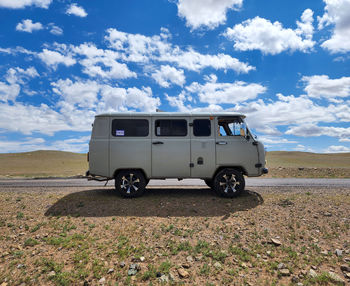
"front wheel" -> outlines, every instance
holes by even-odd
[[[146,180],[142,172],[141,172],[137,170],[123,170],[125,171],[121,171],[116,175],[115,180],[115,187],[116,191],[120,193],[123,197],[129,197],[127,198],[137,197],[141,196],[144,193],[146,185]]]
[[[220,196],[232,198],[237,196],[244,190],[245,186],[245,181],[242,173],[235,169],[223,169],[215,176],[213,184],[214,189]]]

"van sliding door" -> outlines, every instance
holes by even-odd
[[[153,131],[152,138],[152,177],[157,178],[186,178],[190,177],[190,134],[188,126],[188,117],[178,117],[174,118],[162,117],[153,117],[152,122]]]

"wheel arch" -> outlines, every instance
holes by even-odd
[[[221,166],[217,168],[211,179],[213,180],[218,173],[224,169],[234,169],[240,172],[244,175],[247,175],[247,173],[245,169],[241,166]]]
[[[134,171],[136,170],[141,172],[146,180],[148,180],[148,177],[144,170],[141,168],[119,168],[121,169],[116,169],[113,174],[113,178],[116,178],[117,174],[122,171],[134,170]]]

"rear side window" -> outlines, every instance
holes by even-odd
[[[211,134],[211,123],[209,119],[195,119],[193,122],[193,132],[194,136],[201,137],[206,136],[210,136]]]
[[[149,124],[148,120],[144,119],[114,119],[112,122],[112,135],[116,137],[147,137],[149,133]]]
[[[175,119],[171,120],[167,119],[157,120],[155,122],[155,130],[156,136],[165,136],[163,137],[170,136],[168,137],[175,136],[187,136],[187,121],[183,119]]]

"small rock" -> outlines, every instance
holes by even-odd
[[[267,250],[269,251],[266,251],[266,253],[269,257],[271,255],[271,251]]]
[[[170,271],[168,275],[170,281],[174,281],[175,280],[174,276]]]
[[[192,263],[193,261],[193,260],[192,256],[187,256],[186,260],[188,263]]]
[[[159,281],[162,283],[168,283],[169,281],[169,280],[168,276],[167,276],[163,274],[163,275],[159,277]]]
[[[256,258],[259,258],[257,259],[261,258],[261,255],[260,254],[256,254]]]
[[[186,263],[183,263],[182,266],[183,268],[188,269],[191,267],[190,264]]]
[[[120,262],[119,266],[122,268],[126,266],[124,265],[126,265],[124,261],[122,262]]]
[[[145,261],[145,257],[141,256],[140,259],[141,262],[144,262]]]
[[[178,270],[177,270],[180,277],[183,278],[187,278],[189,277],[189,273],[184,269],[182,268],[178,268]]]
[[[326,256],[328,255],[328,251],[324,250],[320,252],[322,253],[321,254],[325,256]]]
[[[137,269],[129,269],[128,272],[128,276],[133,276],[137,274]]]
[[[114,270],[115,269],[111,268],[109,270],[108,268],[107,274],[110,274],[114,272]]]
[[[139,270],[141,270],[141,269],[140,265],[136,264],[131,264],[128,271],[128,276],[132,276],[136,275]]]
[[[299,282],[299,278],[297,276],[293,276],[291,280],[293,283],[298,283]]]
[[[327,217],[331,217],[332,215],[332,213],[328,212],[324,212],[323,215]]]
[[[280,272],[282,276],[289,276],[290,274],[290,273],[289,269],[284,268],[286,269],[281,269]]]
[[[106,280],[105,277],[103,277],[99,280],[99,284],[104,284]]]
[[[340,257],[341,255],[342,257],[342,250],[338,249],[336,249],[335,252],[336,256]]]
[[[317,276],[317,273],[312,269],[310,269],[308,275],[309,273],[309,276],[313,277],[313,278]]]
[[[246,268],[247,268],[247,264],[243,262],[242,264],[241,262],[241,267]]]
[[[214,267],[217,269],[221,269],[222,267],[221,263],[217,262],[215,262]]]
[[[303,283],[299,282],[298,281],[297,286],[303,286]]]
[[[285,268],[285,264],[283,263],[279,263],[277,267],[279,269],[284,269]]]
[[[279,239],[273,238],[271,238],[271,242],[276,246],[280,246],[282,244]]]
[[[52,271],[48,273],[48,277],[52,277],[56,275],[55,271]]]
[[[350,272],[345,272],[344,274],[347,279],[350,279]]]
[[[347,265],[342,265],[341,264],[340,269],[345,272],[350,272],[350,267]]]
[[[317,267],[313,265],[311,265],[311,267],[313,270],[317,270]]]
[[[333,272],[328,272],[329,276],[332,281],[333,282],[338,284],[345,285],[345,281],[335,273]]]
[[[22,264],[18,264],[17,267],[17,269],[22,269],[20,268],[26,267]]]

